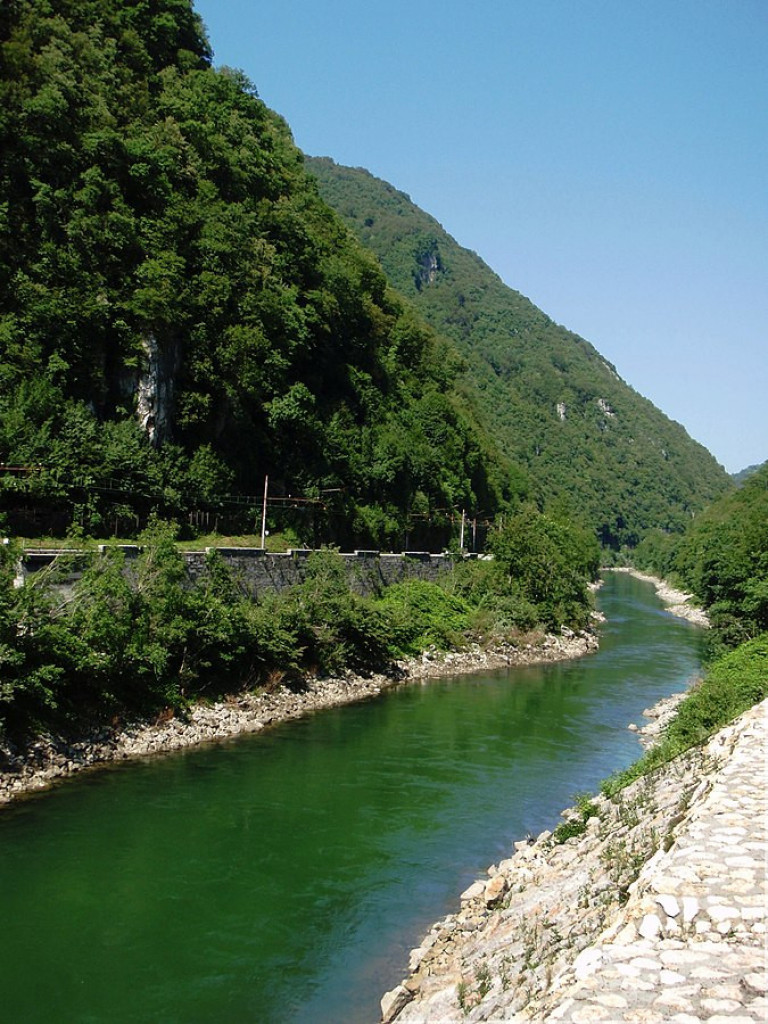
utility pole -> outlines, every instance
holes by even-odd
[[[266,526],[266,514],[267,506],[268,484],[268,475],[265,475],[264,491],[262,515],[261,536],[261,549],[265,550]]]
[[[464,549],[464,541],[465,519],[465,511],[466,510],[462,509],[461,525],[460,530],[460,553],[463,553]]]

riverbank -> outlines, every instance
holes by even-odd
[[[695,600],[693,595],[674,588],[667,581],[632,568],[623,567],[602,570],[625,573],[653,585],[658,596],[666,606],[669,613],[703,628],[710,628],[710,621],[705,611],[691,602]],[[636,732],[643,748],[647,749],[656,743],[664,729],[676,714],[678,706],[686,697],[688,691],[682,691],[661,700],[654,707],[643,710],[643,715],[647,722],[641,727],[632,722],[627,728]]]
[[[704,610],[691,603],[695,600],[694,595],[674,588],[665,580],[630,567],[612,567],[602,571],[609,571],[629,574],[640,580],[651,583],[655,588],[658,596],[667,606],[667,611],[674,615],[706,628],[710,626],[709,618]]]
[[[240,693],[214,703],[194,705],[185,716],[163,716],[152,722],[143,721],[99,728],[75,741],[48,736],[38,738],[26,751],[0,746],[0,806],[47,788],[83,770],[92,770],[122,761],[158,756],[201,744],[223,742],[244,734],[253,733],[323,709],[373,698],[391,687],[450,675],[493,670],[509,666],[552,662],[584,656],[598,649],[598,635],[592,631],[574,632],[564,628],[560,635],[549,634],[519,645],[507,643],[484,648],[476,644],[465,650],[453,652],[426,651],[420,657],[395,664],[390,672],[363,677],[350,674],[342,678],[307,678],[299,689],[279,686],[270,691]]]
[[[606,1022],[720,1024],[730,1019],[745,1024],[766,1019],[766,937],[766,782],[754,765],[765,763],[768,740],[768,702],[761,703],[718,732],[711,740],[618,793],[612,800],[601,795],[564,813],[566,827],[515,844],[515,855],[493,867],[461,895],[460,910],[434,925],[420,946],[411,953],[409,976],[382,999],[382,1020],[402,1024],[455,1024],[492,1021],[525,1024]]]
[[[623,905],[642,865],[651,864],[661,844],[671,844],[674,828],[693,799],[707,788],[700,780],[710,763],[704,750],[692,750],[672,766],[637,781],[612,800],[601,796],[562,812],[563,821],[555,832],[544,832],[536,840],[517,842],[515,856],[488,869],[489,880],[479,880],[461,895],[461,911],[434,926],[420,948],[412,952],[409,977],[382,999],[382,1020],[416,1024],[435,1022],[500,1020],[516,1022],[545,1019],[535,1014],[557,975],[569,970],[569,965]],[[705,612],[691,603],[693,596],[677,590],[663,580],[629,567],[603,570],[627,573],[652,585],[670,613],[702,627],[710,626]],[[630,725],[645,749],[655,744],[687,693],[681,692],[664,699],[644,711],[645,726]],[[493,964],[501,980],[502,994],[490,1010],[485,1001],[493,986]],[[587,1011],[584,1020],[612,1020],[599,1009]]]

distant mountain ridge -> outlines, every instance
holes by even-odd
[[[766,463],[761,463],[748,466],[736,473],[732,474],[732,479],[739,485],[744,483],[745,481],[765,467]]]
[[[589,342],[555,323],[524,296],[505,285],[478,255],[460,246],[435,219],[414,205],[407,195],[363,169],[343,167],[328,158],[307,158],[306,165],[316,179],[323,198],[340,214],[360,241],[377,256],[390,282],[438,332],[454,341],[465,362],[462,379],[480,420],[504,454],[528,474],[541,501],[559,501],[588,520],[606,545],[635,544],[650,527],[678,532],[700,510],[733,485],[725,471],[702,445],[622,380],[616,370]]]

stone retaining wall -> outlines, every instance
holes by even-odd
[[[248,591],[255,597],[265,591],[279,591],[303,582],[306,577],[311,549],[291,550],[284,553],[274,553],[255,548],[216,548],[201,552],[185,552],[189,575],[193,579],[199,579],[205,572],[206,553],[213,549]],[[417,579],[435,582],[441,574],[452,571],[455,561],[451,555],[421,552],[383,553],[376,551],[356,551],[340,555],[351,589],[362,594],[372,594],[382,587],[407,579]]]
[[[183,551],[190,581],[196,582],[206,574],[206,555],[214,550],[247,591],[255,597],[266,591],[280,591],[300,583],[306,578],[310,549],[299,549],[278,553],[256,548],[219,547],[202,551]],[[362,594],[370,594],[384,586],[407,579],[417,579],[434,582],[444,573],[452,571],[457,558],[449,554],[433,554],[425,552],[384,553],[377,551],[361,550],[340,555],[352,590]],[[75,584],[95,555],[90,552],[51,549],[25,551],[19,567],[18,579],[20,583],[39,572],[57,565],[64,567],[59,585],[68,588]],[[140,548],[135,545],[120,545],[128,565],[140,554]],[[106,551],[107,545],[101,545],[99,551]]]

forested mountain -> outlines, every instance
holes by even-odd
[[[81,527],[92,534],[137,530],[152,511],[182,521],[213,512],[231,529],[254,528],[266,475],[272,500],[285,499],[279,524],[292,526],[300,543],[437,547],[448,542],[461,511],[489,520],[527,495],[586,517],[606,544],[632,544],[651,525],[676,530],[730,482],[708,453],[627,386],[588,343],[557,326],[389,185],[326,161],[305,162],[283,120],[267,108],[241,73],[212,68],[210,48],[190,0],[11,0],[0,7],[0,507],[17,533]]]
[[[759,471],[762,467],[766,465],[765,463],[751,465],[732,475],[734,482],[738,484],[742,484],[754,474]]]
[[[406,530],[417,544],[419,528],[438,544],[455,509],[495,511],[504,506],[514,475],[476,422],[467,401],[454,386],[459,360],[389,287],[382,270],[320,198],[285,123],[264,105],[241,73],[212,68],[210,49],[190,0],[12,0],[0,6],[0,464],[0,507],[19,530],[67,528],[73,519],[91,533],[129,526],[152,510],[180,519],[199,509],[244,509],[252,524],[266,474],[273,494],[294,495],[296,528],[307,542],[402,544]]]
[[[541,501],[563,500],[586,515],[606,545],[634,544],[652,526],[678,532],[694,514],[730,486],[727,475],[706,450],[621,379],[615,369],[588,342],[555,323],[521,294],[508,287],[476,254],[459,246],[433,218],[415,206],[408,196],[362,169],[342,167],[327,158],[310,158],[306,163],[318,181],[322,195],[343,217],[358,238],[376,255],[391,282],[434,328],[454,341],[465,361],[462,380],[481,412],[482,423],[507,456],[526,470]]]

